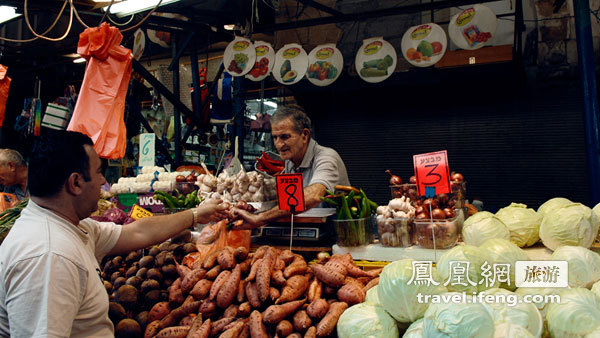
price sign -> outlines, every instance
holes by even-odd
[[[139,167],[148,166],[155,166],[155,141],[156,137],[154,133],[142,133],[139,137]]]
[[[287,210],[293,213],[305,211],[305,207],[303,189],[302,173],[295,173],[293,174],[280,174],[276,175],[276,183],[278,203],[280,210]]]
[[[428,197],[432,197],[437,194],[447,193],[451,193],[450,176],[446,150],[436,152],[421,154],[413,156],[414,167],[417,184],[417,191],[420,196],[426,195]]]
[[[133,207],[132,211],[131,209],[130,217],[136,220],[147,217],[149,217],[153,216],[153,213],[150,212],[136,204]]]

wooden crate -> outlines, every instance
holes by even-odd
[[[509,62],[513,60],[513,45],[503,45],[501,46],[495,46],[485,47],[475,50],[463,50],[447,51],[441,60],[435,64],[435,68],[443,68],[464,66],[485,64],[505,62]]]

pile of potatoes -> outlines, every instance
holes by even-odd
[[[161,287],[170,284],[166,292],[159,288],[159,296],[149,295],[148,289],[141,286],[150,279],[145,280],[140,284],[140,295],[137,299],[138,309],[134,309],[133,300],[122,294],[121,287],[131,285],[126,283],[113,293],[111,307],[123,306],[125,316],[121,318],[111,317],[116,323],[115,336],[140,336],[143,330],[145,337],[325,337],[333,333],[339,317],[350,306],[364,301],[368,289],[378,283],[380,270],[364,271],[355,265],[350,255],[334,255],[309,266],[303,257],[288,250],[281,250],[268,246],[262,246],[253,253],[248,253],[247,249],[227,247],[212,253],[201,260],[185,260],[186,264],[179,264],[178,256],[185,252],[185,244],[174,252],[166,250],[174,258],[175,274],[170,271],[163,273]],[[137,323],[140,331],[128,329]],[[158,251],[154,264],[163,251]],[[170,261],[163,263],[162,267],[171,265]]]

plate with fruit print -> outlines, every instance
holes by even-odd
[[[495,34],[497,27],[497,18],[494,12],[489,8],[479,4],[474,5],[465,9],[453,16],[449,23],[448,30],[450,38],[457,47],[467,50],[474,50],[490,44]]]
[[[419,67],[428,67],[433,65],[439,61],[443,56],[447,48],[447,38],[443,29],[438,25],[434,23],[428,23],[411,27],[407,30],[403,36],[401,44],[402,53],[406,60],[413,65]]]
[[[255,41],[254,45],[256,53],[256,58],[254,66],[246,76],[249,80],[257,82],[260,81],[267,77],[272,71],[275,59],[275,52],[272,47],[270,43],[262,41]]]
[[[291,43],[293,44],[287,44],[277,51],[275,57],[275,62],[273,70],[273,77],[280,83],[286,85],[294,84],[301,80],[306,73],[308,66],[308,58],[306,53],[300,44]]]
[[[226,47],[223,58],[223,61],[225,69],[230,75],[235,77],[247,74],[254,66],[256,57],[256,52],[254,46],[250,40],[242,37],[237,37]]]

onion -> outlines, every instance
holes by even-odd
[[[452,209],[448,208],[444,208],[443,210],[446,216],[446,218],[451,218],[455,217],[455,214]]]
[[[432,210],[432,218],[435,219],[444,219],[446,218],[446,214],[442,209],[436,208]]]
[[[398,185],[402,184],[402,180],[399,176],[395,175],[392,174],[390,170],[386,170],[386,171],[390,176],[389,184],[392,185]]]
[[[464,180],[464,178],[462,174],[455,172],[451,174],[451,180],[454,182],[463,182]]]
[[[417,214],[415,218],[419,220],[423,220],[430,219],[429,215],[427,213],[423,212],[418,214]]]
[[[416,176],[411,176],[409,179],[409,183],[412,184],[416,184]]]

